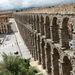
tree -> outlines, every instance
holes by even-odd
[[[40,71],[35,68],[30,66],[30,61],[27,59],[22,59],[21,57],[17,56],[13,56],[12,54],[8,55],[4,53],[2,56],[3,56],[3,63],[0,63],[0,75],[35,75]],[[39,75],[41,75],[40,73]]]

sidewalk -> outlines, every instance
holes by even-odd
[[[16,28],[16,30],[13,31],[16,31],[17,30],[17,32],[15,32],[15,36],[18,48],[20,53],[23,58],[27,59],[31,58],[30,52],[29,51],[22,38],[20,34],[16,23],[14,19],[10,19],[10,20],[13,24],[13,28],[12,26],[13,30],[15,26]]]

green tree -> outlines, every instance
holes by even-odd
[[[8,55],[4,53],[2,56],[3,56],[3,63],[0,63],[0,75],[37,75],[35,74],[39,75],[43,75],[42,74],[38,74],[39,71],[35,68],[30,66],[30,61],[27,59],[22,59],[21,57],[17,56],[13,56],[12,54]]]

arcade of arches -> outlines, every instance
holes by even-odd
[[[4,14],[1,14],[0,17],[0,34],[12,33],[10,32],[12,32],[11,27],[9,24],[9,16]]]
[[[70,41],[73,40],[74,40],[75,35],[74,30],[75,32],[74,28],[75,29],[74,27],[75,23],[74,24],[75,17],[73,15],[69,14],[42,14],[44,13],[40,14],[34,13],[35,14],[31,13],[32,14],[24,13],[15,13],[14,16],[19,29],[21,35],[27,46],[31,53],[33,58],[34,58],[35,62],[37,60],[39,65],[42,65],[42,68],[46,70],[48,73],[48,75],[75,75],[75,59],[74,54],[75,54],[73,49],[70,47],[73,45],[70,45]]]

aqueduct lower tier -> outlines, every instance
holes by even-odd
[[[74,43],[75,39],[75,14],[50,14],[40,13],[42,14],[34,13],[35,14],[31,13],[21,13],[23,14],[19,13],[15,13],[14,16],[16,21],[21,35],[26,44],[29,49],[31,53],[34,58],[35,62],[37,60],[39,65],[42,65],[43,69],[47,69],[45,70],[47,71],[49,75],[75,75],[75,50],[73,45],[75,45]]]

